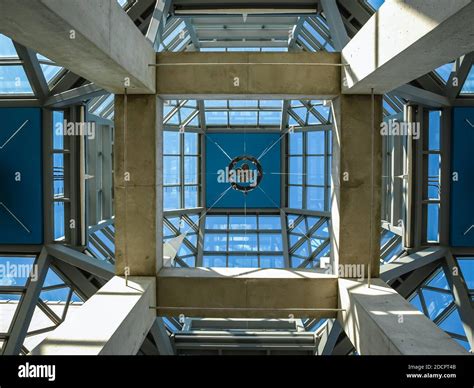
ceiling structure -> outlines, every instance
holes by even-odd
[[[164,119],[166,146],[164,153],[164,242],[185,233],[184,241],[173,263],[178,267],[212,266],[216,267],[303,268],[322,269],[321,259],[329,255],[330,183],[332,111],[327,101],[311,100],[174,100],[165,102]],[[112,204],[112,146],[106,143],[113,140],[114,96],[35,52],[0,34],[0,107],[39,107],[54,111],[56,124],[73,114],[74,106],[83,105],[89,120],[97,122],[108,136],[99,141],[88,143],[88,174],[102,179],[88,182],[88,242],[82,256],[69,251],[6,252],[0,257],[5,263],[13,257],[41,262],[45,281],[34,288],[26,275],[0,284],[0,304],[5,305],[7,327],[0,327],[0,349],[3,354],[27,353],[38,340],[64,320],[68,312],[86,300],[103,285],[113,271],[115,234]],[[119,0],[120,5],[157,51],[245,52],[340,51],[341,35],[353,38],[383,1],[339,0],[330,8],[325,1],[269,1]],[[278,153],[281,181],[280,199],[267,206],[219,206],[206,202],[206,157],[210,155],[209,143],[218,133],[234,134],[249,142],[257,132],[276,136],[281,147]],[[468,307],[457,304],[450,268],[456,260],[468,285],[468,300],[473,298],[474,252],[460,252],[453,250],[431,264],[388,279],[394,288],[467,349],[473,348],[473,339],[462,322]],[[405,104],[422,106],[431,111],[438,111],[453,106],[472,106],[474,91],[473,56],[472,52],[384,95],[384,115],[387,119],[403,115]],[[439,237],[428,230],[426,238],[417,245],[405,244],[396,208],[404,207],[404,198],[394,181],[397,175],[395,166],[404,148],[386,141],[384,152],[384,204],[381,240],[381,266],[415,254],[426,243],[439,245]],[[349,354],[355,351],[344,333],[329,320],[305,319],[296,323],[290,320],[281,327],[263,323],[263,330],[274,329],[276,343],[292,342],[280,332],[297,331],[306,345],[299,350],[316,354]],[[54,181],[52,224],[56,241],[70,243],[74,240],[65,227],[68,213],[74,211],[74,200],[65,194],[74,177],[66,161],[71,146],[54,137],[54,167],[50,173]],[[239,327],[224,328],[222,322],[200,323],[181,317],[165,317],[162,322],[178,354],[196,354],[205,342],[200,334],[207,331],[240,331]],[[140,352],[145,355],[163,351],[157,334],[150,333]],[[422,178],[439,189],[440,177],[428,170]],[[342,18],[344,32],[329,24],[335,11]],[[245,331],[239,339],[232,339],[247,351],[256,347],[245,347]],[[213,349],[221,353],[226,345],[215,341]],[[91,257],[100,260],[100,271],[90,262]],[[326,330],[337,339],[330,344]],[[262,329],[256,322],[250,322],[257,332]],[[436,154],[440,151],[435,148],[423,152]],[[30,318],[20,323],[21,313]]]

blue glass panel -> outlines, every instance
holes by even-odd
[[[232,215],[230,216],[229,217],[229,229],[236,230],[242,230],[257,229],[257,217],[255,216],[250,215],[244,216],[238,216]]]
[[[260,234],[259,237],[259,247],[260,251],[271,252],[275,252],[282,251],[282,235],[280,234]]]
[[[465,95],[474,94],[474,65],[471,69],[469,74],[466,80],[460,93],[461,95]]]
[[[259,229],[262,230],[280,230],[281,228],[281,220],[279,216],[270,216],[260,215],[259,218]]]
[[[428,242],[439,242],[439,204],[427,204],[427,238]]]
[[[64,202],[54,202],[53,208],[54,216],[54,236],[55,240],[59,240],[63,238],[64,238],[65,234],[64,223]]]
[[[263,268],[283,268],[284,266],[284,261],[283,257],[277,256],[266,256],[260,258],[260,267]]]
[[[184,191],[185,199],[184,197],[185,202],[184,207],[187,208],[194,208],[198,207],[198,187],[196,186],[186,186],[184,187]]]
[[[445,83],[447,82],[453,70],[453,63],[448,63],[446,64],[441,66],[436,69],[435,71],[438,75],[444,82]]]
[[[433,320],[445,309],[446,309],[453,300],[452,295],[434,291],[426,289],[421,289],[425,300],[428,313],[430,319]]]
[[[325,132],[323,131],[309,131],[311,132],[307,132],[307,153],[310,154],[319,154],[323,155],[325,152]]]
[[[181,207],[180,202],[180,188],[178,187],[164,187],[163,190],[163,194],[164,210],[167,210],[178,209]]]
[[[324,211],[324,189],[319,187],[307,187],[307,209],[312,210]]]
[[[191,156],[187,157],[184,158],[184,183],[187,184],[197,184],[198,182],[198,157]]]
[[[258,266],[258,257],[254,256],[229,256],[229,267],[248,268],[257,268]]]
[[[440,139],[441,117],[441,111],[435,110],[437,111],[430,111],[429,114],[429,150],[440,150]]]
[[[203,256],[203,266],[206,267],[226,267],[226,257],[224,256]]]
[[[289,207],[292,208],[297,209],[301,209],[302,207],[302,196],[303,190],[301,186],[291,186],[287,189],[289,189]]]
[[[260,111],[259,114],[259,124],[262,125],[280,125],[282,116],[282,112],[280,110],[279,112],[275,111]]]
[[[291,156],[293,157],[289,157],[289,171],[288,182],[291,184],[302,184],[303,182],[303,158],[298,156]]]
[[[184,153],[187,155],[197,155],[198,153],[198,134],[196,133],[185,132],[184,137]]]
[[[294,268],[299,267],[304,261],[305,260],[294,256],[291,256],[290,259],[291,263],[291,267]]]
[[[441,268],[432,278],[427,284],[429,286],[441,289],[450,290],[445,274],[445,273]]]
[[[25,286],[28,279],[30,273],[33,268],[34,261],[34,257],[24,257],[4,256],[0,256],[0,265],[3,269],[0,274],[0,286]]]
[[[257,234],[229,234],[229,251],[232,252],[244,252],[244,251],[248,252],[257,251]]]
[[[0,34],[0,58],[18,58],[18,56],[11,39],[4,35]]]
[[[26,75],[24,70],[22,66],[15,66],[0,66],[0,94],[33,94],[33,92]]]
[[[288,138],[289,146],[289,154],[294,155],[302,155],[303,153],[303,133],[301,132],[289,132]]]
[[[311,156],[307,158],[307,168],[306,183],[310,185],[324,185],[325,181],[325,163],[324,156]]]
[[[179,132],[175,131],[164,131],[163,136],[163,150],[164,154],[179,154],[180,152],[180,145],[181,135]]]
[[[465,336],[466,335],[457,309],[454,309],[439,325],[439,327],[445,331],[463,336]]]
[[[423,308],[422,307],[420,298],[418,294],[416,294],[409,302],[417,309],[421,312],[423,312]]]
[[[205,114],[206,125],[223,125],[227,126],[228,122],[228,113],[225,111],[206,111]]]
[[[64,138],[63,133],[64,133],[63,129],[64,125],[64,112],[62,111],[53,111],[53,148],[57,150],[59,150],[63,149],[64,145]]]
[[[469,290],[474,290],[474,258],[458,258],[458,263],[461,269],[461,271],[467,286]]]
[[[222,215],[224,216],[218,215],[214,216],[207,215],[206,218],[205,225],[205,229],[215,229],[213,230],[220,229],[227,229],[227,216]]]
[[[256,125],[257,123],[257,111],[230,111],[229,114],[230,120],[230,124],[233,125]]]
[[[180,184],[180,158],[177,156],[164,156],[163,167],[163,184],[165,185]]]
[[[204,241],[204,250],[206,251],[210,251],[223,252],[227,251],[227,235],[223,234],[205,234]]]

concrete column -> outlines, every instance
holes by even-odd
[[[161,266],[162,257],[161,226],[160,217],[157,213],[162,211],[162,186],[161,152],[162,142],[162,103],[153,95],[116,95],[115,106],[114,174],[116,242],[116,274],[123,275],[125,271],[125,267],[129,267],[131,276],[155,276],[157,271]]]
[[[334,122],[333,139],[333,154],[331,178],[333,188],[332,197],[331,240],[331,252],[333,256],[335,265],[343,265],[346,271],[341,277],[357,277],[354,265],[363,265],[364,276],[367,276],[369,262],[372,277],[378,277],[379,271],[381,205],[381,176],[382,164],[380,126],[382,119],[382,96],[375,96],[373,102],[370,95],[342,95],[333,101]]]
[[[154,306],[156,301],[156,279],[152,277],[132,277],[128,279],[128,286],[123,277],[114,277],[81,307],[71,315],[50,334],[36,347],[31,351],[30,355],[136,355],[156,318],[156,312],[149,306]]]
[[[394,290],[380,279],[373,279],[369,288],[366,282],[347,279],[339,279],[339,307],[347,310],[338,314],[338,319],[352,343],[360,355],[463,355],[468,353],[446,333],[440,329],[422,313],[417,310]]]

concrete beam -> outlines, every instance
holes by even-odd
[[[332,186],[331,247],[331,252],[335,265],[346,270],[351,269],[352,273],[343,273],[341,277],[361,277],[353,271],[355,264],[361,267],[367,277],[369,264],[372,277],[378,277],[379,273],[380,241],[382,153],[381,146],[380,124],[382,120],[382,96],[374,96],[373,107],[371,96],[363,95],[343,95],[333,101],[334,126],[333,133],[333,153],[331,175]]]
[[[340,12],[336,1],[332,0],[320,0],[324,13],[325,17],[330,29],[332,39],[336,50],[341,51],[347,44],[350,40],[343,22],[342,17]]]
[[[380,279],[373,279],[370,288],[366,282],[347,279],[339,279],[339,307],[347,310],[338,313],[338,319],[347,335],[360,355],[464,355],[468,353],[447,334],[439,328],[421,312],[417,310],[394,290]]]
[[[124,275],[125,267],[129,267],[131,276],[156,276],[157,270],[161,267],[163,258],[162,249],[162,224],[160,219],[162,212],[162,146],[162,102],[154,95],[115,95],[115,112],[114,171],[116,247],[116,275]]]
[[[342,69],[343,93],[354,94],[363,94],[370,93],[372,87],[377,94],[386,93],[426,74],[438,67],[474,50],[474,25],[471,21],[474,17],[474,2],[470,0],[454,0],[441,4],[428,0],[387,0],[342,51],[342,62],[351,65]]]
[[[157,316],[176,316],[182,314],[191,317],[228,318],[287,318],[291,313],[296,317],[334,318],[337,314],[334,310],[337,306],[337,277],[330,275],[320,274],[310,270],[267,269],[219,268],[162,268],[158,275],[157,282]],[[313,309],[326,309],[321,312]]]
[[[156,318],[155,310],[149,308],[155,304],[156,291],[155,286],[156,280],[152,277],[130,277],[126,286],[125,278],[114,277],[70,317],[69,317],[52,332],[36,347],[31,351],[30,355],[136,355]]]
[[[50,244],[46,246],[46,248],[49,254],[53,257],[98,277],[104,279],[109,280],[113,277],[114,271],[114,267],[110,263],[96,259],[66,246],[57,244]]]
[[[445,257],[448,251],[444,248],[436,247],[431,247],[426,249],[397,259],[390,263],[385,264],[381,266],[380,274],[380,278],[385,281],[388,282],[415,270],[421,267],[437,261]]]
[[[446,96],[440,95],[427,90],[421,89],[411,85],[406,84],[395,89],[393,92],[396,96],[403,98],[409,101],[423,104],[432,107],[441,107],[439,108],[450,106],[451,104],[449,100]]]
[[[157,53],[157,92],[162,98],[170,99],[187,97],[195,99],[214,98],[224,98],[241,99],[250,98],[295,99],[329,99],[340,94],[340,58],[340,54],[323,52],[313,53],[215,53],[182,52],[178,53]]]
[[[155,93],[155,70],[147,65],[155,63],[155,52],[132,21],[115,0],[88,0],[74,1],[52,0],[37,0],[33,7],[30,0],[7,1],[3,0],[0,3],[0,32],[10,37],[24,46],[31,48],[44,55],[58,64],[85,78],[110,92],[123,93],[126,78],[130,79],[129,93]]]

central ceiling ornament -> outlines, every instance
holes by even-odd
[[[228,181],[233,189],[240,192],[247,193],[255,189],[260,183],[263,177],[263,170],[261,164],[255,157],[247,155],[241,155],[232,160],[227,168],[227,173]]]

